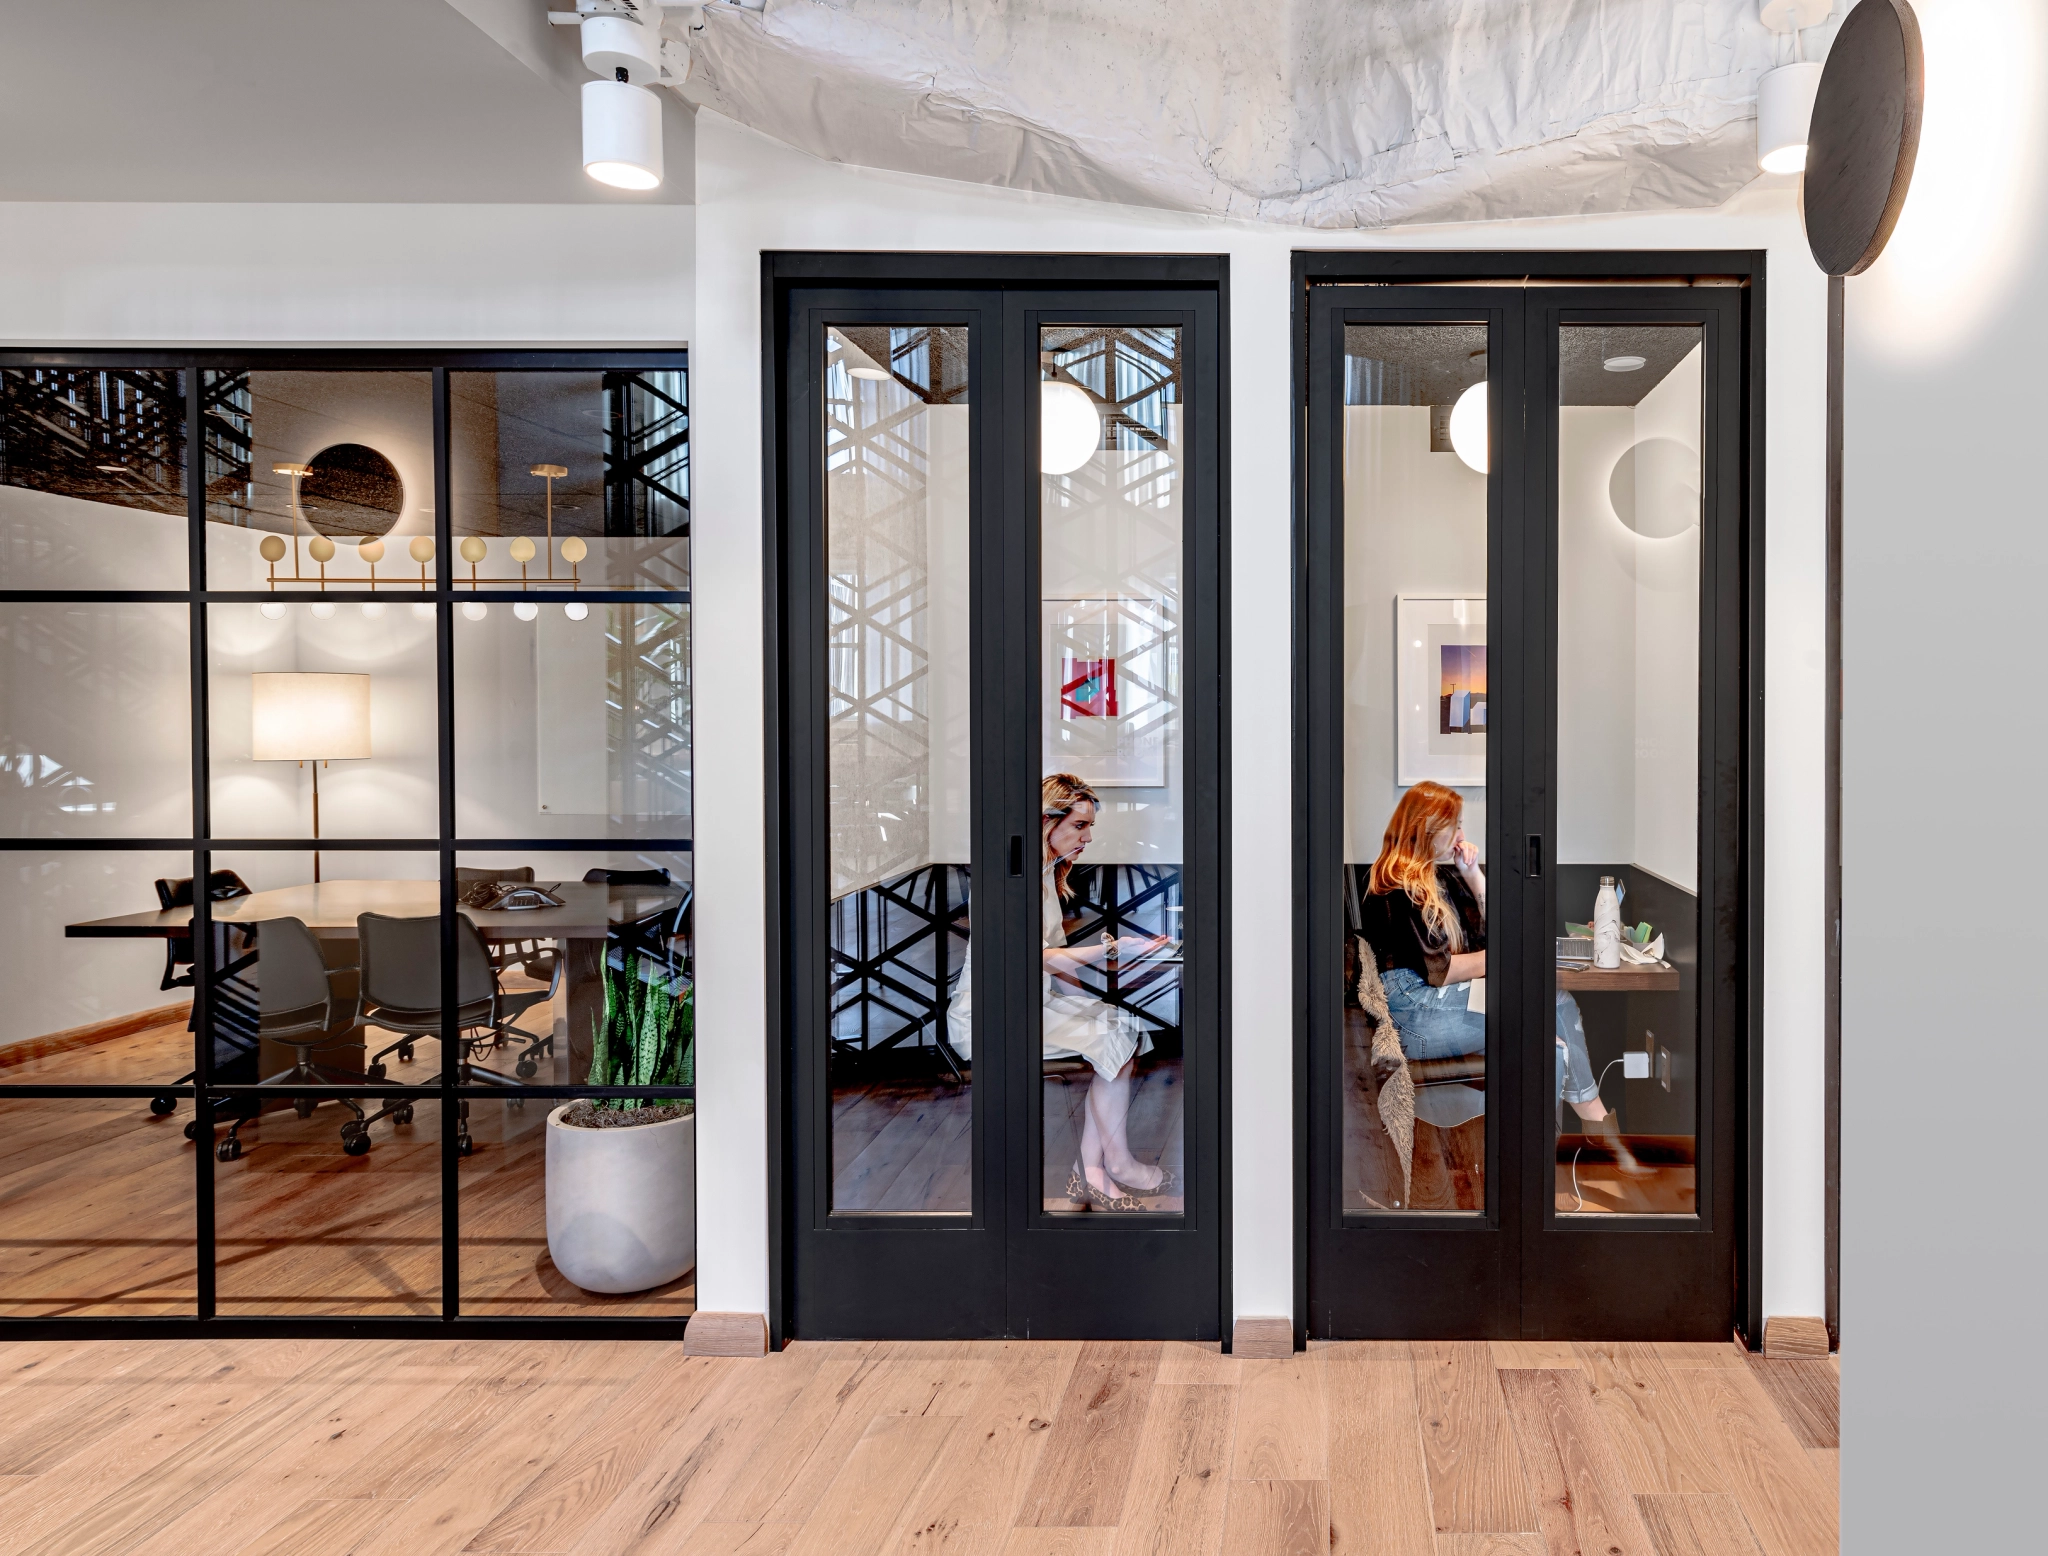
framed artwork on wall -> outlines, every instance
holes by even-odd
[[[1485,598],[1402,595],[1396,597],[1397,782],[1402,788],[1427,779],[1455,787],[1483,787],[1486,781],[1486,741],[1488,694]]]
[[[1163,601],[1131,596],[1045,598],[1041,684],[1045,688],[1044,741],[1046,771],[1069,771],[1094,788],[1163,788],[1167,786],[1167,737],[1179,704],[1174,629]]]

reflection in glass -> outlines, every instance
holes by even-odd
[[[187,578],[184,378],[174,369],[45,367],[0,370],[0,588],[183,589]]]
[[[202,378],[205,436],[208,585],[217,590],[262,589],[296,592],[332,587],[391,589],[400,600],[431,580],[434,472],[431,375],[425,372],[207,371]]]
[[[1703,332],[1695,325],[1565,325],[1560,332],[1558,633],[1558,1005],[1580,1017],[1582,1062],[1560,1051],[1561,1093],[1571,1105],[1557,1108],[1555,1209],[1561,1214],[1696,1213],[1699,680]]]
[[[438,830],[438,753],[434,606],[303,601],[212,605],[208,615],[214,835],[227,837],[432,837]]]
[[[579,1285],[562,1266],[596,1286],[611,1284],[581,1262],[574,1238],[579,1207],[557,1201],[550,1221],[549,1178],[561,1189],[565,1147],[604,1147],[618,1141],[619,1131],[581,1129],[564,1142],[559,1115],[572,1105],[556,1099],[473,1099],[468,1124],[474,1147],[460,1162],[461,1306],[466,1316],[687,1317],[696,1309],[694,1268],[645,1288],[620,1293]],[[694,1167],[694,1120],[687,1116],[636,1127],[659,1129],[663,1137],[627,1142],[673,1155],[672,1171],[613,1174],[610,1184],[584,1201],[583,1215],[644,1220],[639,1242],[653,1252],[652,1243],[688,1230],[666,1211],[691,1208]],[[687,1253],[664,1250],[671,1261],[694,1257],[694,1235]],[[560,1241],[563,1264],[555,1259],[550,1236]]]
[[[527,606],[492,605],[476,620],[458,607],[454,629],[457,830],[475,837],[689,837],[691,830],[691,709],[690,606],[678,603],[545,603]]]
[[[189,611],[183,604],[99,603],[0,603],[0,834],[21,837],[186,836],[192,831]]]
[[[458,550],[451,575],[458,585],[563,590],[583,586],[682,590],[689,586],[689,476],[686,372],[678,368],[636,371],[455,372],[450,374],[452,526]]]
[[[834,1212],[967,1213],[973,1206],[971,1075],[974,1053],[967,989],[970,842],[969,649],[969,331],[962,326],[875,326],[829,328],[823,372],[829,701],[827,715],[832,970],[829,1045]]]
[[[1487,487],[1484,427],[1452,426],[1458,404],[1485,409],[1488,339],[1485,325],[1449,324],[1347,326],[1344,363],[1344,556],[1343,911],[1345,916],[1343,1207],[1348,1211],[1479,1212],[1486,1207],[1487,1020],[1485,994],[1485,748],[1490,686],[1486,655]]]
[[[177,1084],[192,1071],[194,1046],[189,1021],[193,959],[190,933],[158,917],[161,898],[189,900],[192,853],[99,851],[43,853],[23,850],[0,853],[0,983],[9,993],[0,1013],[0,1084]],[[132,1107],[147,1112],[147,1099],[135,1099]],[[180,1101],[162,1112],[190,1109]]]
[[[9,1098],[0,1101],[0,1312],[0,1318],[133,1318],[194,1315],[197,1301],[196,1229],[190,1150],[172,1119],[151,1115],[143,1098]]]
[[[1044,770],[1038,849],[1041,885],[1044,1204],[1046,1210],[1179,1213],[1185,1208],[1184,1097],[1180,998],[1183,739],[1181,665],[1185,387],[1182,333],[1177,327],[1062,326],[1041,330],[1041,692]]]

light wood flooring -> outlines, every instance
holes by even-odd
[[[217,1309],[220,1314],[309,1316],[434,1315],[442,1310],[441,1114],[438,1100],[418,1103],[412,1124],[374,1123],[370,1153],[349,1158],[340,1147],[341,1108],[330,1102],[302,1121],[288,1107],[267,1111],[242,1131],[248,1150],[238,1162],[214,1164]],[[145,1316],[190,1314],[196,1301],[194,1144],[182,1136],[191,1103],[166,1118],[152,1115],[146,1099],[8,1099],[0,1100],[0,1316]],[[582,1292],[557,1273],[547,1253],[544,1191],[545,1119],[555,1102],[541,1098],[521,1105],[495,1098],[470,1102],[474,1153],[459,1162],[461,1311],[476,1316],[685,1317],[695,1310],[694,1274],[651,1292],[613,1298]],[[190,1034],[173,1024],[6,1068],[7,1080],[65,1084],[170,1082],[189,1064]],[[394,1080],[425,1078],[438,1064],[437,1043],[423,1039],[412,1066],[393,1066]]]
[[[885,1080],[835,1087],[831,1106],[835,1210],[893,1212],[966,1212],[971,1210],[972,1099],[970,1085],[948,1080]],[[1141,1161],[1159,1163],[1185,1180],[1182,1061],[1142,1058],[1135,1075],[1127,1125],[1133,1150]],[[1065,1192],[1076,1159],[1091,1071],[1070,1063],[1045,1079],[1043,1110],[1047,1134],[1043,1158],[1045,1209],[1056,1211],[1075,1209]],[[1145,1198],[1141,1208],[1151,1212],[1179,1213],[1185,1202],[1179,1194]]]
[[[1837,1548],[1834,1363],[1747,1360],[1730,1346],[1507,1344],[1330,1344],[1283,1361],[1240,1361],[1194,1345],[1113,1343],[799,1344],[761,1360],[684,1358],[679,1346],[623,1343],[182,1341],[0,1344],[0,1553],[252,1556],[437,1556],[460,1552],[790,1556],[951,1553],[1015,1556],[1345,1556],[1832,1556]]]

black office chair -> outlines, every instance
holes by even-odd
[[[210,1000],[213,1008],[213,1078],[230,1083],[250,1083],[257,1079],[258,1049],[256,1034],[258,1007],[256,992],[237,976],[257,960],[251,939],[244,929],[230,929],[224,940],[228,956],[226,965],[217,969]],[[195,987],[196,965],[193,934],[189,928],[166,937],[166,965],[159,985],[162,990]],[[156,878],[154,886],[162,911],[194,905],[194,881],[188,878]],[[225,901],[251,895],[251,889],[234,870],[216,870],[208,874],[207,894],[210,901]],[[177,1111],[178,1098],[161,1093],[150,1100],[151,1113],[164,1117]],[[180,1076],[172,1085],[197,1084],[197,1071]],[[196,1126],[187,1126],[187,1138],[197,1138]]]
[[[680,901],[674,906],[621,925],[613,931],[606,962],[620,972],[636,971],[639,958],[653,959],[673,980],[687,975],[687,958],[679,962],[675,950],[675,941],[687,938],[689,916],[693,900],[693,887],[684,886]],[[667,868],[652,868],[640,870],[593,869],[585,873],[584,884],[614,886],[670,886],[674,884]]]
[[[302,920],[290,916],[253,925],[260,958],[261,1038],[293,1048],[295,1063],[259,1084],[278,1087],[344,1085],[367,1079],[361,1072],[319,1063],[313,1057],[315,1050],[347,1041],[361,1022],[355,967],[327,967],[318,941]],[[333,1098],[354,1115],[340,1130],[345,1152],[360,1156],[371,1148],[363,1109],[353,1098]],[[252,1116],[238,1117],[215,1149],[218,1160],[231,1163],[243,1154],[240,1131]],[[311,1118],[321,1099],[297,1094],[291,1099],[298,1118]],[[411,1121],[410,1104],[392,1113],[397,1124]]]
[[[368,1073],[372,1080],[384,1079],[386,1055],[409,1056],[417,1039],[442,1035],[439,917],[402,918],[366,913],[358,917],[361,987],[365,1023],[399,1034],[401,1040],[372,1055]],[[457,915],[456,1024],[458,1031],[458,1085],[486,1084],[523,1090],[520,1081],[474,1065],[475,1049],[501,1040],[519,1014],[552,997],[555,988],[507,993],[500,990],[485,944],[473,921]],[[466,1098],[458,1102],[458,1154],[470,1154],[469,1105]],[[366,1125],[409,1104],[399,1103],[364,1121]]]
[[[490,940],[485,943],[494,973],[500,980],[514,971],[548,986],[550,998],[560,980],[562,958],[559,946],[552,939],[529,938],[516,940]],[[469,902],[468,890],[502,884],[532,884],[536,878],[533,867],[456,867],[457,894]],[[515,1072],[523,1080],[537,1075],[540,1061],[554,1054],[553,1030],[539,1035],[507,1025],[503,1031],[526,1039],[526,1045],[516,1057]],[[398,1053],[402,1063],[411,1061],[412,1050],[402,1047]]]

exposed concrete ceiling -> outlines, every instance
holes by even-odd
[[[769,0],[765,12],[713,0],[690,35],[692,62],[684,96],[825,159],[1090,198],[1307,226],[1346,227],[1716,205],[1754,179],[1754,100],[1759,74],[1793,58],[1793,41],[1764,29],[1755,0],[1189,0]],[[1834,21],[1805,34],[1808,58],[1821,58]]]
[[[578,85],[585,79],[574,30],[547,27],[545,0],[0,0],[0,200],[521,203],[635,204],[688,202],[694,182],[689,111],[681,102],[667,105],[666,183],[644,195],[599,186],[581,171]]]

